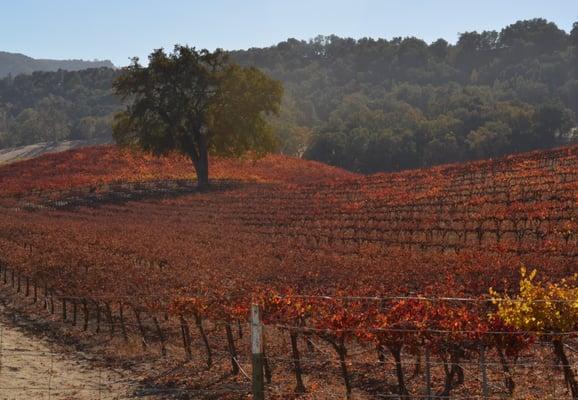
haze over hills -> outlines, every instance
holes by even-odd
[[[22,54],[0,51],[0,79],[9,75],[15,76],[21,74],[30,74],[35,71],[56,71],[60,69],[70,71],[74,71],[91,68],[101,68],[99,67],[115,68],[114,64],[109,60],[96,61],[76,60],[63,60],[41,59],[35,59]]]
[[[552,22],[538,18],[514,22],[499,31],[463,32],[455,44],[440,39],[430,43],[415,37],[384,39],[319,36],[308,41],[290,39],[269,47],[230,51],[231,59],[242,66],[253,66],[283,83],[284,95],[280,115],[270,119],[279,141],[279,153],[303,157],[362,173],[399,170],[478,159],[490,158],[537,149],[544,149],[578,142],[577,115],[578,109],[578,21],[568,33]],[[90,68],[78,71],[42,72],[0,79],[0,148],[18,147],[43,142],[111,140],[111,121],[123,105],[112,91],[112,82],[121,73],[120,69]]]

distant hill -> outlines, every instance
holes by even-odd
[[[74,71],[91,68],[98,68],[103,67],[114,68],[114,64],[110,60],[99,61],[65,60],[35,59],[21,54],[4,52],[0,51],[0,78],[6,77],[10,74],[14,76],[21,74],[30,74],[35,71],[56,71],[60,69],[65,70]]]
[[[283,83],[285,94],[279,116],[271,118],[282,154],[299,156],[356,172],[367,173],[417,168],[476,159],[491,158],[578,142],[578,21],[569,33],[546,20],[540,18],[512,23],[499,31],[463,32],[455,44],[440,39],[430,43],[415,37],[384,39],[320,36],[308,41],[289,39],[274,46],[229,52],[232,60],[244,66],[254,66]],[[111,121],[123,104],[112,92],[112,83],[122,69],[90,68],[78,71],[38,72],[0,79],[0,148],[23,146],[41,142],[56,142],[68,140],[112,139]]]

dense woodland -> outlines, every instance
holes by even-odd
[[[356,171],[369,172],[403,169],[476,158],[495,157],[509,153],[554,146],[576,140],[576,115],[578,111],[578,22],[569,34],[543,18],[514,23],[500,31],[464,32],[455,45],[441,39],[429,44],[417,38],[359,39],[321,36],[309,41],[291,39],[268,48],[231,52],[233,60],[243,65],[254,65],[283,82],[285,93],[281,115],[273,120],[279,137],[279,151],[285,154],[299,155]],[[111,83],[117,72],[105,68],[71,72],[41,72],[0,79],[0,147],[20,145],[46,140],[78,138],[110,137],[110,116],[119,109],[120,103],[111,94]]]
[[[9,77],[0,80],[0,147],[19,146],[45,141],[57,141],[69,139],[81,139],[110,138],[112,115],[119,110],[120,102],[112,93],[111,85],[118,72],[109,68],[99,68],[76,71],[36,72],[29,75],[19,75],[13,78]]]

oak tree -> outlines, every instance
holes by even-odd
[[[125,110],[116,115],[113,127],[113,136],[118,144],[137,147],[157,155],[163,155],[174,151],[182,153],[191,159],[196,171],[199,189],[207,189],[209,185],[209,154],[237,156],[250,151],[259,154],[273,150],[275,146],[275,137],[265,115],[278,113],[283,91],[281,84],[254,68],[242,67],[229,62],[227,54],[220,50],[213,52],[177,45],[172,53],[167,53],[162,49],[155,50],[149,57],[148,67],[141,65],[136,57],[128,67],[124,68],[114,83],[114,90],[127,104]]]

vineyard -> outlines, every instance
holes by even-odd
[[[246,398],[251,391],[248,319],[251,304],[259,304],[264,322],[266,398],[454,399],[495,398],[542,399],[578,398],[575,373],[578,360],[578,290],[572,277],[578,270],[578,146],[521,154],[505,158],[387,174],[361,176],[313,162],[277,156],[254,160],[211,159],[213,187],[210,192],[196,192],[190,163],[177,156],[160,159],[103,146],[44,156],[0,167],[0,288],[19,302],[84,339],[107,337],[107,347],[120,359],[145,360],[173,372],[154,377],[156,386],[175,398]],[[516,315],[544,318],[548,324],[517,319]]]

